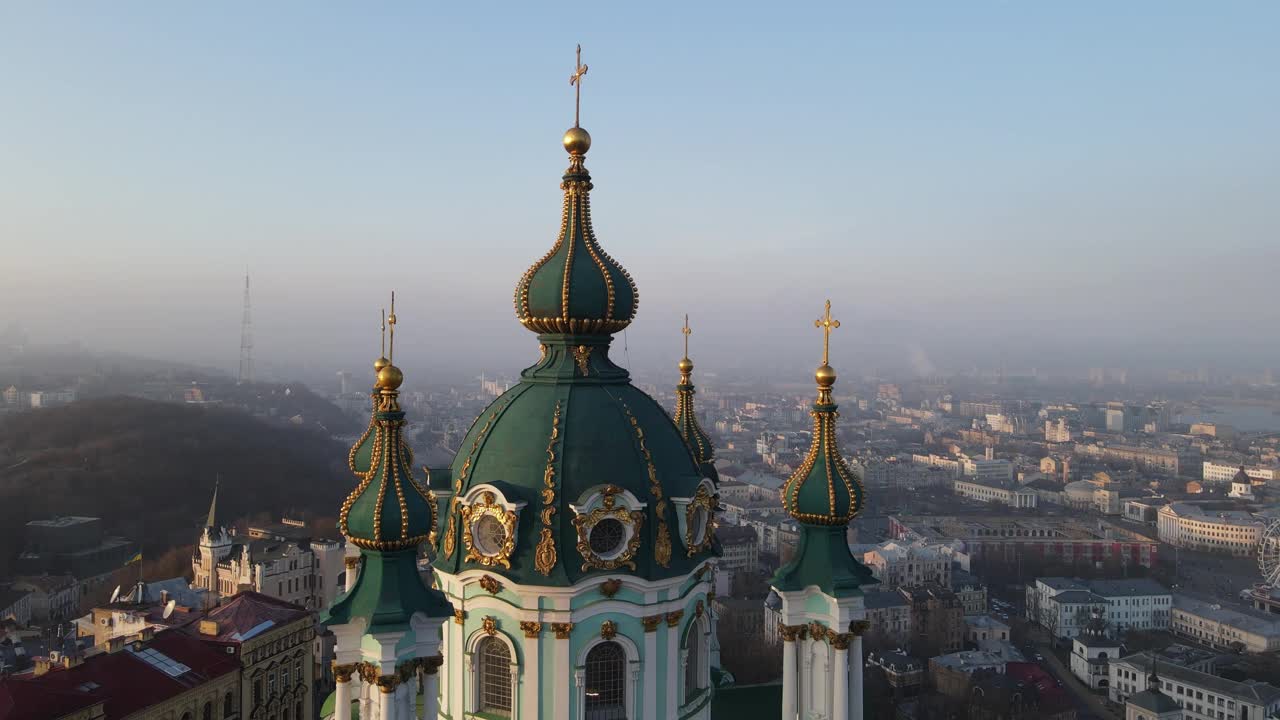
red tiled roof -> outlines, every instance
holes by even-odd
[[[271,626],[262,630],[280,627],[292,623],[309,615],[311,611],[295,604],[252,591],[245,591],[238,594],[219,607],[208,612],[206,619],[216,621],[218,625],[218,635],[206,638],[227,642],[241,642],[240,638],[264,623],[270,622]],[[198,625],[194,624],[188,627],[198,633]]]
[[[176,677],[154,666],[128,649],[87,657],[81,664],[71,668],[56,667],[43,675],[16,675],[0,679],[0,718],[7,720],[45,720],[58,717],[102,701],[107,718],[122,717],[172,698],[211,680],[238,670],[238,659],[179,631],[164,631],[140,647],[158,652],[189,669]]]

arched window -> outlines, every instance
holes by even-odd
[[[224,697],[223,710],[223,717],[226,718],[232,716],[234,712],[234,700],[232,692],[227,692]]]
[[[624,648],[616,642],[610,641],[598,644],[588,652],[585,662],[585,720],[626,720],[624,675],[626,660]]]
[[[699,663],[701,637],[697,630],[697,623],[691,623],[685,635],[685,699],[687,703],[700,691],[700,672]]]
[[[303,708],[303,704],[301,700],[298,700],[295,705],[295,717],[300,720],[304,720]]]
[[[479,692],[478,711],[509,718],[512,707],[511,664],[511,653],[506,643],[496,637],[489,637],[481,640],[476,649],[478,672],[477,684]]]
[[[206,702],[203,707],[202,714],[202,720],[212,720],[213,716],[213,707],[212,702]]]

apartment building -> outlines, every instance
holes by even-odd
[[[1280,712],[1280,688],[1265,682],[1250,681],[1237,682],[1192,669],[1171,664],[1160,663],[1158,667],[1159,689],[1181,705],[1183,720],[1264,720]],[[1110,666],[1109,700],[1122,704],[1131,695],[1147,689],[1148,678],[1153,673],[1154,663],[1150,654],[1140,653],[1112,662]]]
[[[1207,505],[1184,502],[1174,502],[1162,507],[1156,515],[1159,540],[1178,547],[1245,557],[1254,555],[1265,528],[1264,523],[1249,512],[1240,510],[1216,510]]]
[[[1242,650],[1246,652],[1259,653],[1280,651],[1280,619],[1262,612],[1237,610],[1215,603],[1180,594],[1174,596],[1169,628],[1175,634],[1203,645],[1227,651]]]

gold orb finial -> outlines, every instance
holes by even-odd
[[[585,155],[591,146],[591,138],[589,134],[585,129],[576,126],[566,131],[563,137],[562,142],[565,149],[572,155]]]
[[[377,380],[377,387],[382,390],[389,391],[393,391],[398,389],[402,383],[404,378],[401,370],[394,365],[388,364],[378,371]]]
[[[837,378],[836,370],[826,363],[818,367],[815,373],[815,380],[819,388],[824,389],[828,389],[833,386]]]
[[[379,358],[375,360],[373,365],[375,370],[375,373],[379,372],[384,368],[390,365],[390,361],[384,356],[380,356]]]
[[[689,376],[694,368],[694,363],[687,357],[683,357],[678,364],[678,368],[681,374],[685,376]]]

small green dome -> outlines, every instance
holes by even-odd
[[[813,434],[810,448],[804,460],[783,486],[783,504],[786,511],[800,523],[812,525],[847,525],[862,508],[863,489],[859,480],[846,463],[838,447],[835,424],[839,416],[836,405],[819,402],[812,407]]]
[[[377,550],[393,550],[415,547],[426,542],[431,531],[434,508],[425,488],[413,477],[413,454],[402,435],[405,415],[399,408],[394,389],[384,389],[373,394],[374,409],[368,428],[349,452],[348,465],[360,482],[343,504],[339,518],[341,532],[359,547]]]
[[[487,407],[468,432],[451,468],[453,501],[442,505],[435,566],[446,573],[458,573],[469,568],[488,567],[523,584],[568,586],[593,573],[630,574],[652,580],[688,574],[713,552],[708,546],[689,555],[677,501],[694,497],[703,476],[670,415],[649,396],[630,384],[627,372],[609,361],[607,336],[542,335],[544,358],[522,373],[522,381]],[[463,537],[468,525],[459,499],[485,492],[481,486],[492,487],[509,508],[520,505],[510,554],[493,564],[476,554]],[[592,512],[582,504],[607,489],[605,503],[622,509],[633,497],[639,504],[633,555],[616,564],[594,562],[580,526]]]
[[[564,195],[561,229],[555,245],[523,275],[516,287],[514,300],[517,317],[530,330],[541,333],[610,334],[625,328],[635,316],[638,303],[638,292],[630,274],[601,248],[592,229],[590,207],[591,178],[583,163],[584,153],[574,153],[561,185]]]

